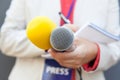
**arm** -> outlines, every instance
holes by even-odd
[[[44,51],[36,47],[27,39],[25,29],[25,24],[26,26],[25,21],[25,0],[12,0],[11,6],[10,7],[6,14],[5,22],[4,23],[1,30],[1,45],[2,45],[1,49],[3,53],[9,56],[16,57],[35,57],[40,56],[43,52],[44,54]]]
[[[99,56],[98,66],[95,68],[94,69],[95,71],[100,70],[104,70],[108,69],[112,66],[116,64],[120,58],[120,41],[110,44],[106,44],[108,45],[104,44],[98,43],[100,50],[100,54],[101,55],[97,56],[97,60]],[[107,30],[112,33],[119,36],[120,34],[120,25],[119,20],[120,22],[119,17],[119,11],[118,0],[110,0],[109,2],[108,17],[106,30]],[[90,66],[86,66],[88,67],[84,70],[89,71],[86,69],[89,69],[89,67],[91,68],[91,66]],[[96,60],[93,65],[93,66],[97,65],[95,64]],[[91,71],[93,71],[92,68]]]
[[[100,48],[100,61],[96,70],[105,70],[109,68],[115,64],[117,63],[117,62],[120,58],[120,41],[110,44],[106,45],[102,44],[99,44]],[[106,24],[108,24],[106,29],[116,35],[120,35],[120,27],[119,20],[120,22],[119,17],[119,9],[118,0],[110,0],[109,3],[108,18],[108,23]]]

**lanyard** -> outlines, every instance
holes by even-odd
[[[69,11],[66,17],[68,20],[73,10],[76,0],[72,0],[72,3],[69,9]]]
[[[61,12],[65,17],[71,21],[72,24],[73,22],[73,13],[76,0],[61,0],[61,10],[62,8]],[[61,25],[64,24],[64,23],[61,19]]]

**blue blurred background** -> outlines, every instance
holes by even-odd
[[[10,72],[14,64],[15,60],[15,58],[13,58],[5,56],[0,52],[0,80],[9,80],[7,79]],[[119,63],[111,68],[105,72],[105,74],[106,80],[120,80],[120,72],[119,74],[120,70],[120,61]],[[5,17],[5,13],[8,8],[9,8],[10,2],[12,0],[0,0],[0,26],[1,26],[3,22]],[[119,4],[120,2],[120,0],[119,0]]]

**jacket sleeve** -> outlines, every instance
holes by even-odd
[[[1,49],[2,53],[4,53],[6,55],[14,57],[37,57],[46,52],[43,51],[45,50],[40,49],[35,46],[27,39],[25,29],[26,26],[25,21],[26,23],[25,18],[25,0],[12,0],[10,7],[7,12],[6,15],[6,16],[3,26],[2,24],[1,33]]]
[[[117,63],[120,59],[120,40],[113,43],[107,44],[98,43],[100,51],[99,61],[94,61],[93,65],[94,66],[90,66],[88,65],[86,69],[83,69],[88,72],[92,72],[100,70],[106,70],[108,69]],[[120,38],[120,26],[119,13],[119,9],[118,0],[109,0],[108,10],[108,14],[107,17],[108,15],[107,19],[108,17],[107,21],[107,25],[106,30],[114,34],[115,35],[119,36]],[[96,66],[96,68],[97,69],[92,70],[94,69],[89,70],[89,66],[90,68],[95,66],[94,65],[97,65],[94,63],[96,62],[98,62],[98,66]]]
[[[96,70],[104,70],[108,69],[115,64],[120,60],[120,40],[113,43],[109,44],[99,44],[100,48],[100,60],[98,66]],[[119,9],[118,0],[109,0],[108,16],[107,24],[107,28],[106,29],[110,32],[120,37],[120,25],[119,21],[120,23],[119,16]]]

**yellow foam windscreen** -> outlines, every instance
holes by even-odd
[[[56,24],[49,18],[45,16],[39,16],[37,17],[36,17],[30,21],[28,25],[27,26],[26,31],[28,39],[35,45],[40,48],[46,50],[50,48],[51,48],[50,41],[50,35],[52,31],[56,28]]]

